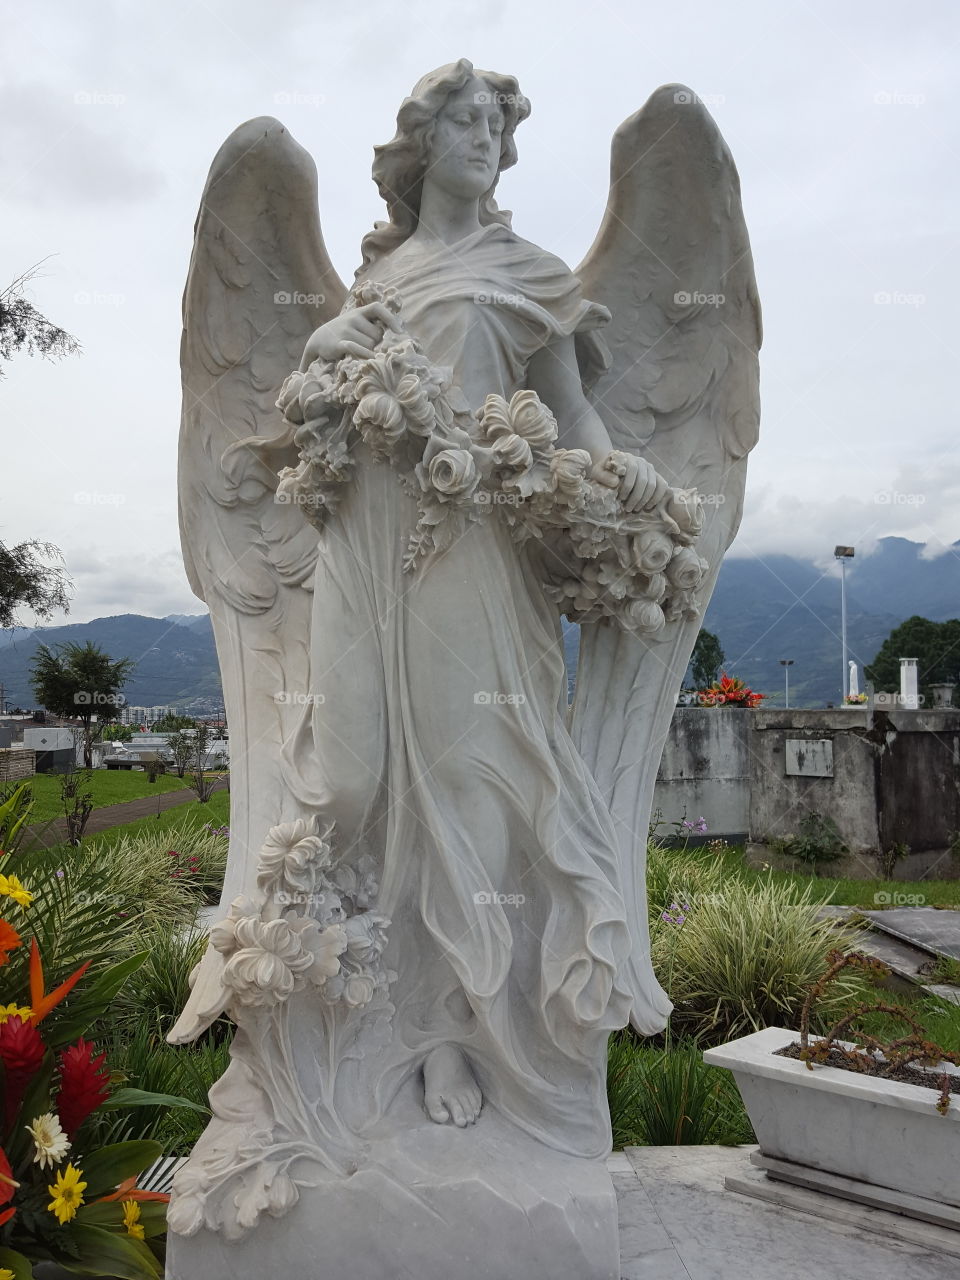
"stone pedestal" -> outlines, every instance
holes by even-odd
[[[603,1162],[563,1155],[528,1137],[486,1108],[476,1126],[463,1130],[416,1118],[413,1125],[373,1143],[356,1173],[344,1180],[314,1168],[296,1206],[278,1220],[264,1215],[249,1235],[235,1244],[206,1229],[192,1237],[168,1235],[167,1280],[339,1280],[585,1280],[620,1280],[617,1204],[611,1178]]]

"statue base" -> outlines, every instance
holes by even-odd
[[[357,1172],[344,1180],[317,1169],[300,1188],[300,1201],[280,1220],[263,1215],[254,1230],[237,1243],[205,1229],[190,1237],[168,1234],[167,1280],[364,1280],[620,1280],[617,1198],[604,1162],[570,1156],[548,1148],[485,1108],[477,1124],[465,1130],[435,1124],[426,1117],[375,1141]]]

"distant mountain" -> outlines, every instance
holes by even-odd
[[[811,563],[785,555],[750,559],[726,559],[705,618],[705,626],[718,634],[726,655],[726,668],[769,697],[768,705],[782,705],[784,680],[780,659],[794,659],[790,670],[791,704],[814,706],[839,701],[841,690],[840,582]],[[221,703],[220,682],[209,615],[175,614],[163,619],[126,615],[34,631],[0,632],[0,679],[9,705],[34,705],[27,679],[30,659],[38,643],[93,640],[115,657],[130,656],[138,662],[125,694],[134,705],[168,704],[212,711]],[[938,621],[960,616],[960,542],[936,559],[923,559],[923,545],[900,538],[885,538],[871,556],[854,558],[847,570],[848,642],[850,655],[863,669],[895,626],[916,613]],[[578,638],[576,627],[565,627],[565,649],[569,666],[575,667]]]
[[[89,640],[106,650],[113,658],[132,657],[135,661],[134,673],[122,690],[130,705],[195,705],[197,710],[213,710],[220,704],[221,692],[219,674],[209,615],[200,615],[188,626],[165,619],[126,614],[84,623],[22,631],[0,633],[0,676],[8,705],[34,706],[35,699],[29,685],[30,662],[40,642],[50,647],[69,642],[84,643]]]

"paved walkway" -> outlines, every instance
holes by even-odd
[[[622,1280],[811,1280],[850,1280],[855,1276],[876,1280],[958,1280],[960,1260],[934,1245],[920,1242],[925,1236],[954,1251],[960,1249],[960,1233],[859,1206],[848,1206],[863,1219],[857,1225],[828,1219],[823,1212],[832,1197],[813,1195],[819,1211],[803,1212],[725,1190],[724,1177],[751,1171],[748,1149],[682,1146],[630,1148],[607,1161],[618,1196],[621,1232]]]
[[[181,790],[161,792],[128,801],[96,808],[91,813],[85,828],[85,837],[142,818],[155,816],[159,812],[196,800],[196,794],[192,789],[186,788]],[[26,842],[41,843],[46,846],[62,843],[67,839],[66,819],[58,819],[49,824],[39,824],[29,829]]]

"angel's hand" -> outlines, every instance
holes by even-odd
[[[594,467],[591,474],[593,479],[608,487],[617,489],[619,497],[627,511],[634,512],[649,507],[655,507],[663,498],[669,486],[649,462],[635,455],[616,450],[607,455],[602,462]]]
[[[402,332],[401,320],[381,302],[374,302],[342,313],[316,330],[306,344],[300,367],[302,372],[316,359],[332,362],[348,355],[364,358],[370,356],[388,328]]]

